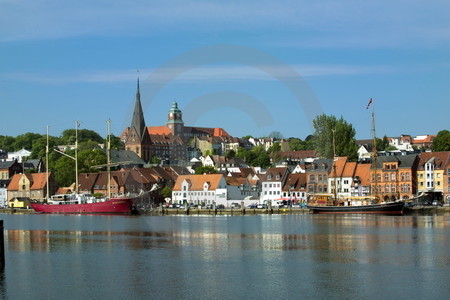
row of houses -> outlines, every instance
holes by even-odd
[[[450,203],[450,152],[425,152],[418,155],[403,155],[378,157],[377,164],[352,162],[345,157],[338,157],[334,159],[319,159],[305,160],[294,168],[279,166],[260,172],[252,168],[234,168],[219,174],[187,175],[179,177],[176,181],[172,194],[172,202],[179,203],[207,204],[214,203],[229,206],[232,202],[241,201],[247,204],[279,200],[296,201],[304,202],[312,195],[319,193],[326,193],[335,194],[340,198],[375,195],[381,200],[388,201],[399,199],[406,200],[419,197],[426,201],[437,200],[443,203]]]

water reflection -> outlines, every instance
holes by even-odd
[[[449,279],[450,260],[447,252],[450,246],[449,216],[348,216],[290,215],[286,216],[222,216],[216,217],[188,216],[133,218],[32,216],[33,220],[11,218],[7,224],[12,224],[5,232],[6,248],[8,253],[7,294],[12,298],[29,298],[37,290],[36,298],[46,298],[49,293],[60,298],[74,292],[82,298],[118,297],[141,298],[219,298],[223,299],[260,298],[330,298],[342,294],[346,298],[378,298],[398,296],[424,296],[429,294],[431,298],[439,298],[447,292],[444,285]],[[34,280],[34,276],[29,269],[61,288],[50,292]],[[408,282],[420,282],[406,291],[398,288]],[[19,289],[16,283],[18,277],[30,284]],[[69,271],[71,281],[63,279]],[[380,286],[388,287],[380,292]]]

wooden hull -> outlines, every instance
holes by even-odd
[[[104,202],[81,204],[44,204],[30,203],[31,207],[37,212],[47,213],[76,214],[81,214],[86,213],[90,214],[95,213],[107,213],[130,214],[133,210],[133,198],[123,197],[121,198],[113,198],[109,200]]]
[[[405,203],[403,202],[393,202],[389,203],[375,204],[370,205],[352,206],[315,206],[307,205],[307,208],[314,213],[325,214],[340,214],[338,213],[347,214],[383,214],[402,215]]]

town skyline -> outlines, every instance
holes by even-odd
[[[447,127],[450,87],[446,82],[450,72],[449,3],[424,3],[420,1],[396,2],[386,7],[382,3],[349,1],[345,3],[299,1],[230,3],[193,1],[168,4],[164,1],[140,2],[134,5],[121,0],[90,3],[69,0],[64,6],[49,0],[36,1],[4,2],[1,9],[0,53],[5,59],[0,70],[0,99],[4,113],[0,119],[0,135],[16,136],[28,132],[45,134],[46,126],[50,126],[50,134],[56,136],[79,120],[82,127],[106,135],[106,120],[112,119],[112,132],[117,136],[129,125],[133,108],[137,70],[141,79],[142,103],[147,126],[165,124],[167,111],[174,100],[185,113],[185,123],[192,126],[223,127],[233,136],[265,136],[274,131],[279,131],[286,137],[304,138],[313,132],[310,120],[320,113],[342,117],[355,127],[357,139],[370,138],[370,110],[365,110],[369,99],[374,98],[377,137],[388,136],[436,134]]]

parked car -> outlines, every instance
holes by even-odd
[[[434,206],[442,206],[442,203],[436,200],[434,200],[432,204]]]
[[[241,208],[241,205],[237,203],[233,203],[229,206],[233,209],[237,209]]]
[[[223,209],[226,207],[224,205],[220,204],[215,207],[218,209]]]
[[[213,207],[213,205],[211,204],[207,204],[205,208],[208,209],[212,209]]]
[[[258,204],[257,207],[259,209],[266,209],[267,208],[267,204]]]
[[[257,205],[255,204],[251,204],[247,206],[248,208],[252,209],[256,209],[257,207]]]

